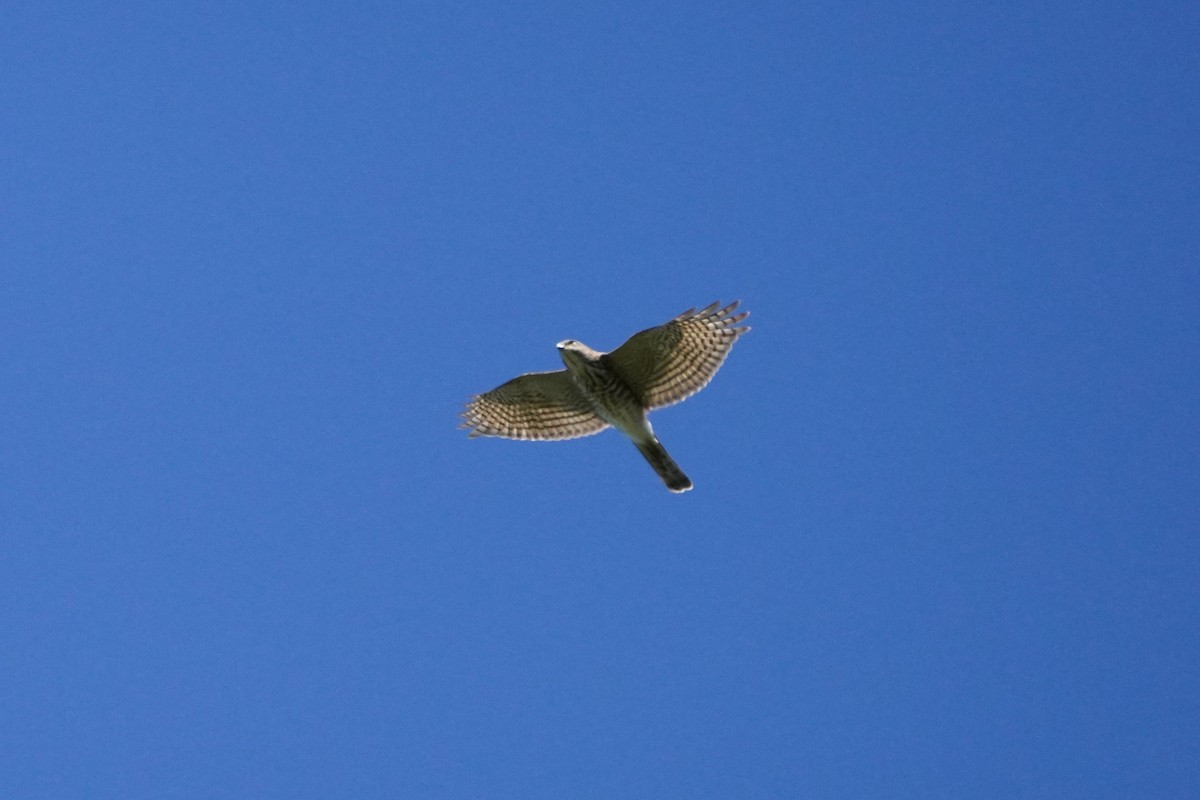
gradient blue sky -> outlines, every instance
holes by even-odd
[[[1199,796],[1200,516],[1200,7],[1193,3],[53,3],[8,2],[0,13],[0,791],[7,798],[1151,798]],[[462,401],[523,371],[557,368],[556,341],[572,337],[609,350],[631,333],[716,299],[742,299],[754,325],[708,390],[654,417],[656,429],[697,489],[672,496],[618,434],[553,445],[467,439],[455,426]]]

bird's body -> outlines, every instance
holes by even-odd
[[[559,440],[594,434],[612,425],[628,436],[672,492],[684,492],[693,485],[656,438],[646,412],[678,402],[703,388],[720,367],[736,339],[750,328],[736,326],[748,313],[733,314],[737,301],[721,309],[717,302],[698,312],[692,308],[665,324],[640,332],[611,353],[603,353],[571,339],[556,345],[567,370],[523,375],[473,399],[462,414],[471,436],[495,436],[520,439]]]
[[[655,435],[640,399],[632,388],[606,360],[608,356],[573,340],[567,340],[557,345],[561,357],[575,383],[585,397],[590,401],[597,416],[629,437],[671,491],[680,492],[691,489],[693,484],[668,454]]]

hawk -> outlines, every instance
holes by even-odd
[[[655,436],[646,413],[681,401],[702,389],[718,371],[738,337],[750,329],[739,325],[749,312],[734,313],[740,301],[721,307],[718,301],[700,310],[690,309],[664,324],[637,333],[611,353],[600,352],[570,338],[556,344],[566,370],[523,374],[488,392],[474,396],[461,414],[470,437],[489,436],[528,440],[563,440],[596,434],[611,426],[629,437],[672,493],[690,490],[693,485]]]

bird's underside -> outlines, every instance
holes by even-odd
[[[461,414],[471,437],[486,436],[531,440],[565,440],[594,434],[613,426],[629,437],[671,491],[683,492],[693,485],[655,437],[646,413],[684,400],[707,385],[726,358],[736,339],[750,328],[736,325],[748,316],[748,312],[735,313],[738,301],[721,308],[718,302],[698,311],[692,308],[664,324],[637,333],[611,353],[598,352],[572,339],[557,344],[566,370],[524,374],[472,399]]]

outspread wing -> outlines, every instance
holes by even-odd
[[[608,356],[613,369],[620,374],[639,396],[646,410],[664,407],[680,401],[699,391],[710,381],[722,364],[737,338],[750,328],[736,325],[748,316],[748,312],[734,313],[740,301],[735,301],[721,309],[719,301],[699,311],[691,308],[665,324],[637,333]]]
[[[594,413],[591,406],[578,389],[567,371],[561,371],[524,374],[488,392],[475,396],[461,413],[464,421],[460,427],[472,429],[469,436],[495,436],[513,439],[536,440],[560,440],[592,435],[605,429],[609,425]]]

